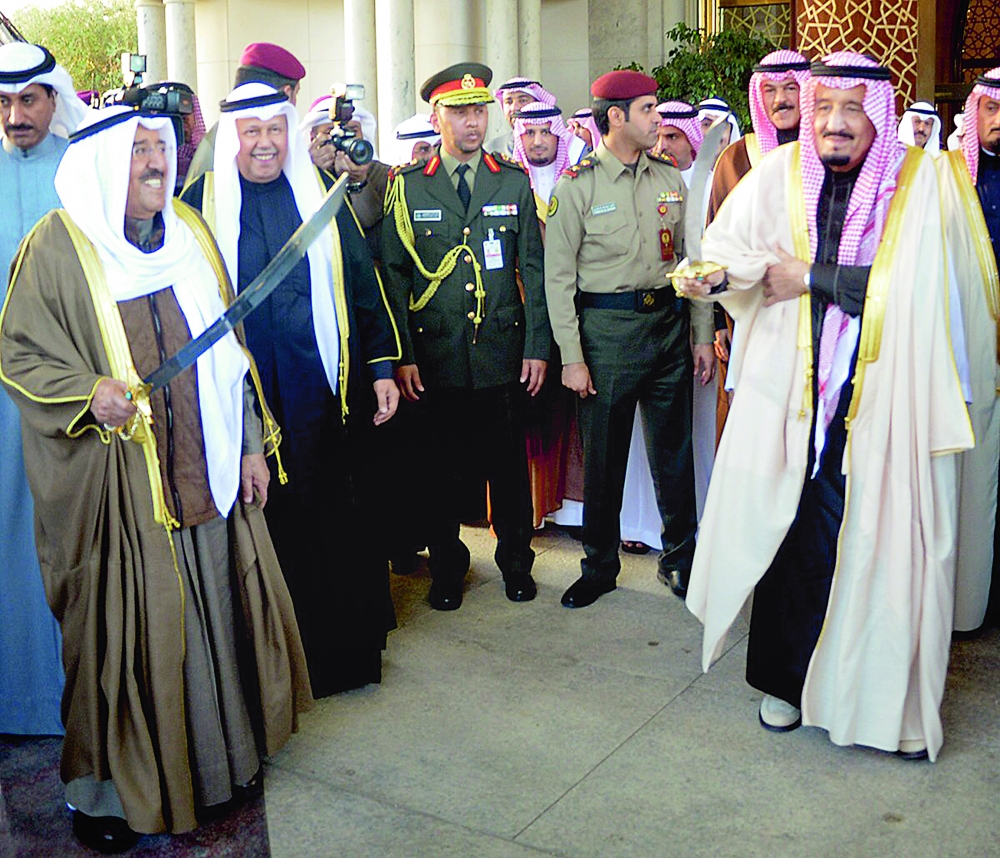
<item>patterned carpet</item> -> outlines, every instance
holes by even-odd
[[[24,737],[0,735],[0,858],[17,858],[97,855],[81,845],[72,834],[71,817],[64,800],[59,774],[59,759],[62,740],[57,737]],[[266,858],[270,855],[264,797],[244,805],[224,818],[214,821],[186,834],[145,836],[128,856],[210,856],[224,858]]]

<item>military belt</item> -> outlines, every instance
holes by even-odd
[[[649,290],[637,290],[610,293],[578,292],[577,298],[578,308],[597,309],[631,310],[640,313],[649,313],[668,308],[678,311],[683,307],[683,299],[679,299],[672,288],[661,288]]]

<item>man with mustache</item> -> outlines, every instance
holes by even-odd
[[[397,333],[360,227],[346,204],[324,233],[244,325],[249,347],[257,362],[265,398],[272,403],[284,442],[281,463],[274,461],[267,521],[292,597],[306,653],[314,697],[322,697],[381,681],[381,655],[389,628],[394,628],[386,557],[380,556],[375,528],[372,432],[394,416],[399,396],[392,374],[399,351]],[[322,187],[305,138],[296,132],[297,114],[286,93],[252,81],[236,87],[222,103],[213,169],[187,188],[182,197],[201,211],[212,229],[236,292],[244,291],[321,201]],[[317,562],[316,539],[338,545]]]
[[[716,162],[708,208],[708,222],[714,219],[722,203],[736,185],[762,158],[778,146],[798,139],[800,117],[799,94],[809,77],[809,63],[804,56],[791,50],[781,49],[766,55],[755,68],[750,80],[748,92],[753,131],[726,148]],[[716,310],[715,350],[718,363],[718,392],[716,422],[717,443],[725,425],[729,407],[729,393],[733,385],[727,377],[733,329],[732,321],[720,307]]]
[[[658,576],[679,595],[684,593],[694,549],[696,522],[691,433],[691,374],[712,378],[711,313],[707,306],[685,306],[665,279],[680,259],[684,238],[685,188],[672,158],[649,154],[657,139],[657,80],[634,70],[616,70],[599,76],[591,86],[594,114],[603,138],[597,150],[561,177],[549,205],[545,266],[547,295],[554,335],[562,353],[562,383],[579,397],[579,419],[584,450],[584,514],[581,577],[564,592],[561,603],[568,608],[584,608],[616,589],[620,567],[620,516],[636,411],[640,408],[659,517],[662,551],[658,559]]]
[[[935,162],[921,150],[899,145],[889,71],[863,55],[838,51],[813,64],[801,97],[800,141],[771,152],[737,185],[704,235],[703,254],[727,269],[685,280],[681,288],[693,298],[718,298],[738,323],[731,370],[738,375],[737,393],[718,452],[686,603],[704,625],[703,668],[721,655],[727,631],[753,592],[746,680],[764,693],[758,719],[766,729],[787,732],[803,724],[822,727],[836,745],[865,745],[913,759],[935,759],[943,742],[940,714],[952,625],[956,519],[957,452],[973,447],[973,437],[948,334],[947,264]]]
[[[62,208],[43,217],[22,244],[14,263],[0,330],[0,377],[22,412],[26,468],[33,493],[39,556],[51,609],[62,625],[67,680],[63,704],[66,731],[61,769],[76,836],[97,851],[120,851],[134,844],[139,833],[190,831],[208,814],[260,794],[260,757],[276,751],[296,727],[298,713],[311,705],[305,661],[292,606],[261,511],[270,489],[264,451],[274,453],[278,431],[253,379],[252,361],[231,332],[161,390],[145,394],[140,380],[221,316],[231,288],[216,246],[197,213],[171,198],[176,169],[176,147],[171,119],[116,107],[92,114],[73,135],[54,182]]]
[[[579,491],[567,505],[565,493],[582,484],[582,454],[576,439],[575,402],[572,393],[559,385],[549,384],[543,388],[542,395],[533,402],[528,422],[528,452],[535,528],[541,527],[548,514],[564,510],[567,521],[574,507],[581,511]],[[543,240],[549,204],[556,182],[565,170],[574,164],[570,151],[575,137],[563,122],[560,107],[532,101],[512,113],[514,133],[514,157],[527,171],[535,199]],[[558,351],[553,349],[553,361],[558,360]]]
[[[936,157],[941,152],[941,120],[931,103],[923,101],[919,101],[912,104],[903,114],[898,127],[898,138],[903,144],[918,146]]]
[[[515,142],[515,138],[512,130],[516,112],[528,105],[537,102],[549,107],[556,106],[556,97],[542,86],[539,82],[522,77],[515,77],[506,81],[495,90],[494,97],[501,107],[506,124],[501,132],[486,142],[486,150],[491,151],[500,151],[509,157],[513,156]],[[572,163],[576,164],[587,150],[587,145],[582,137],[570,142],[570,156]]]
[[[0,734],[61,734],[60,701],[63,682],[58,626],[46,604],[36,551],[31,496],[24,469],[19,411],[6,393],[0,389],[0,490],[6,502],[0,508],[0,543],[3,547],[3,561],[0,565],[0,683]],[[0,267],[5,288],[8,267],[22,238],[47,211],[60,205],[53,179],[67,144],[66,135],[73,131],[86,113],[75,92],[69,75],[44,47],[14,41],[0,47],[0,119],[3,123],[0,161]]]
[[[306,71],[300,61],[290,52],[276,44],[261,42],[247,44],[243,50],[234,78],[234,88],[249,82],[264,83],[285,94],[291,104],[295,105]],[[185,179],[185,187],[193,183],[204,173],[213,169],[215,143],[218,127],[217,122],[204,133],[190,162]]]
[[[979,77],[966,101],[964,135],[961,149],[945,153],[938,162],[946,231],[961,297],[962,315],[970,366],[972,394],[970,414],[977,441],[976,448],[963,454],[960,467],[959,534],[956,580],[955,630],[971,633],[1000,620],[1000,530],[996,522],[998,474],[1000,455],[1000,380],[997,327],[1000,316],[1000,287],[997,262],[1000,245],[1000,68]]]
[[[460,539],[460,521],[469,517],[464,495],[479,494],[483,479],[489,481],[492,523],[498,540],[494,558],[503,576],[507,599],[517,602],[530,601],[537,593],[531,573],[533,524],[525,439],[526,397],[538,395],[545,378],[552,343],[544,295],[542,246],[533,192],[522,167],[499,153],[484,153],[492,70],[476,62],[452,65],[423,82],[421,97],[432,106],[431,124],[441,135],[441,145],[429,160],[396,168],[391,175],[383,224],[383,273],[395,317],[399,321],[403,355],[397,373],[406,400],[424,403],[432,439],[428,449],[413,452],[427,459],[434,480],[426,486],[432,583],[428,599],[433,609],[445,611],[460,608],[471,555]]]

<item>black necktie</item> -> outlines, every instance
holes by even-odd
[[[459,198],[467,212],[471,199],[471,192],[465,176],[470,168],[468,164],[461,164],[455,169],[459,177],[456,190]]]

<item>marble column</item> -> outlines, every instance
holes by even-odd
[[[524,74],[520,67],[518,45],[518,0],[486,0],[486,45],[487,63],[493,71],[495,84],[516,76]]]
[[[147,69],[143,81],[150,83],[165,80],[167,76],[165,8],[162,0],[135,0],[137,19],[138,52],[147,56]]]
[[[541,0],[518,0],[519,63],[517,73],[525,77],[541,81],[542,70],[541,53]]]
[[[375,0],[344,0],[345,78],[345,82],[362,84],[365,88],[365,98],[360,104],[378,117],[378,96],[377,77]],[[380,119],[377,125],[383,125]],[[377,145],[378,141],[371,141]]]
[[[379,24],[376,30],[378,105],[379,151],[389,151],[395,125],[414,114],[416,107],[414,24],[413,0],[375,0],[375,15]]]
[[[167,53],[167,77],[172,81],[185,83],[197,93],[197,69],[195,31],[195,0],[165,0],[166,41]]]

